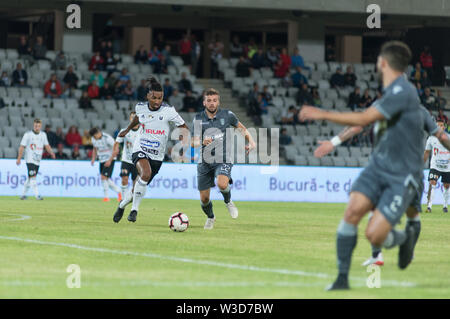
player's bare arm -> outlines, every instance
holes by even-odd
[[[91,160],[91,165],[95,165],[94,164],[97,154],[97,149],[95,146],[93,149]]]
[[[299,121],[312,120],[325,120],[333,122],[339,124],[343,125],[356,126],[360,126],[364,127],[379,120],[385,119],[383,115],[374,107],[372,106],[367,109],[363,112],[331,112],[320,109],[315,107],[304,105],[301,110],[299,114]]]
[[[450,150],[450,139],[448,135],[449,134],[446,134],[444,130],[440,129],[439,129],[435,135],[443,146],[449,150]]]
[[[256,148],[256,144],[251,135],[248,131],[246,127],[240,122],[238,122],[237,128],[239,131],[244,137],[248,142],[248,143],[245,147],[247,154],[252,150]]]
[[[20,145],[18,152],[18,155],[16,163],[18,165],[20,165],[24,150],[25,149],[24,146]]]
[[[125,137],[128,132],[134,127],[138,124],[139,124],[139,118],[136,116],[134,116],[132,120],[126,129],[119,133],[118,136],[121,137]]]
[[[49,144],[45,145],[44,147],[46,150],[50,155],[52,159],[55,159],[56,157],[52,149]]]
[[[314,156],[320,158],[328,154],[334,150],[335,146],[339,145],[344,142],[356,135],[361,133],[363,129],[361,126],[347,126],[336,136],[330,140],[322,141],[318,141],[319,145],[314,152]]]
[[[430,150],[425,150],[424,155],[424,163],[426,163],[428,159],[430,154]]]

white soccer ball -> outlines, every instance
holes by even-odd
[[[189,225],[189,221],[188,217],[184,213],[178,212],[174,213],[170,217],[168,222],[170,229],[176,232],[181,232],[185,231],[188,227]]]

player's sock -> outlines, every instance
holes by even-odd
[[[36,181],[36,178],[31,178],[29,183],[34,192],[35,196],[35,197],[39,197],[39,194]]]
[[[373,245],[371,245],[372,249],[372,256],[373,258],[377,258],[380,252],[381,252],[381,248],[377,247]]]
[[[120,202],[119,206],[122,210],[124,208],[132,201],[133,197],[133,192],[131,188],[128,192],[126,192],[125,196],[124,196],[122,201]]]
[[[429,199],[428,204],[427,202],[427,207],[431,209],[432,208],[432,204],[434,196],[434,192],[436,187],[436,185],[432,185],[431,188]]]
[[[110,190],[111,189],[117,193],[121,193],[121,189],[109,178],[107,180]]]
[[[30,185],[30,178],[28,178],[24,184],[23,192],[22,196],[26,196],[27,192],[28,192]]]
[[[121,185],[121,190],[122,198],[124,199],[127,193],[128,185]]]
[[[339,276],[337,277],[343,280],[348,280],[348,274],[351,263],[351,259],[353,251],[356,246],[357,240],[357,227],[342,220],[340,221],[337,232],[337,253]]]
[[[213,207],[212,203],[210,200],[207,204],[203,204],[203,202],[201,202],[201,205],[202,209],[204,212],[208,217],[209,218],[214,218]]]
[[[393,229],[388,235],[383,244],[383,247],[389,249],[399,245],[403,244],[407,238],[406,232],[403,230],[399,230]]]
[[[414,246],[415,246],[419,237],[421,229],[421,221],[419,215],[415,216],[417,217],[409,218],[407,218],[407,222],[405,228],[405,229],[410,226],[412,226],[413,227],[415,231],[414,242]]]
[[[228,204],[230,202],[231,196],[231,191],[229,185],[227,185],[226,189],[222,190],[221,191],[222,194],[224,198],[224,202]]]
[[[108,198],[108,181],[106,180],[102,180],[102,184],[104,192],[104,198]]]
[[[142,199],[145,195],[147,188],[147,182],[144,181],[139,177],[136,182],[134,189],[133,198],[133,202],[131,210],[133,211],[134,210],[138,211],[140,203]]]
[[[447,190],[445,187],[444,190],[443,194],[444,200],[444,208],[446,208],[448,204],[449,192],[450,191],[448,187]]]

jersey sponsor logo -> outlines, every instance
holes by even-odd
[[[394,95],[400,93],[403,89],[401,86],[397,85],[395,87],[394,85],[393,92]]]
[[[159,120],[163,120],[163,116],[161,116],[160,115]]]
[[[148,129],[143,130],[146,131],[144,132],[148,134],[161,135],[165,135],[165,130],[162,130]]]
[[[225,119],[221,118],[220,121],[221,125],[224,125],[225,123]]]
[[[156,148],[158,148],[159,147],[161,143],[158,141],[153,141],[144,139],[142,140],[141,141],[141,146]]]
[[[138,157],[140,158],[144,158],[145,156],[146,155],[142,153],[138,153]]]

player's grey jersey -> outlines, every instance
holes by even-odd
[[[203,138],[210,137],[212,138],[213,142],[207,146],[202,145],[202,153],[201,151],[202,161],[210,163],[212,159],[207,159],[209,153],[214,157],[215,153],[214,149],[223,152],[222,160],[226,163],[232,163],[232,154],[227,154],[226,149],[226,140],[227,128],[233,127],[237,127],[239,121],[234,113],[228,110],[219,108],[214,118],[210,119],[206,113],[206,110],[198,113],[194,119],[194,136],[200,136],[202,142]],[[199,124],[201,128],[201,131],[196,128]]]
[[[400,76],[384,90],[383,96],[378,100],[374,102],[374,107],[383,114],[385,120],[380,121],[375,124],[374,131],[377,143],[372,156],[371,161],[379,168],[395,176],[405,176],[412,174],[415,176],[421,176],[423,167],[423,154],[424,148],[423,141],[425,136],[424,129],[430,134],[435,134],[438,128],[426,110],[420,105],[420,101],[415,88],[404,77]]]

